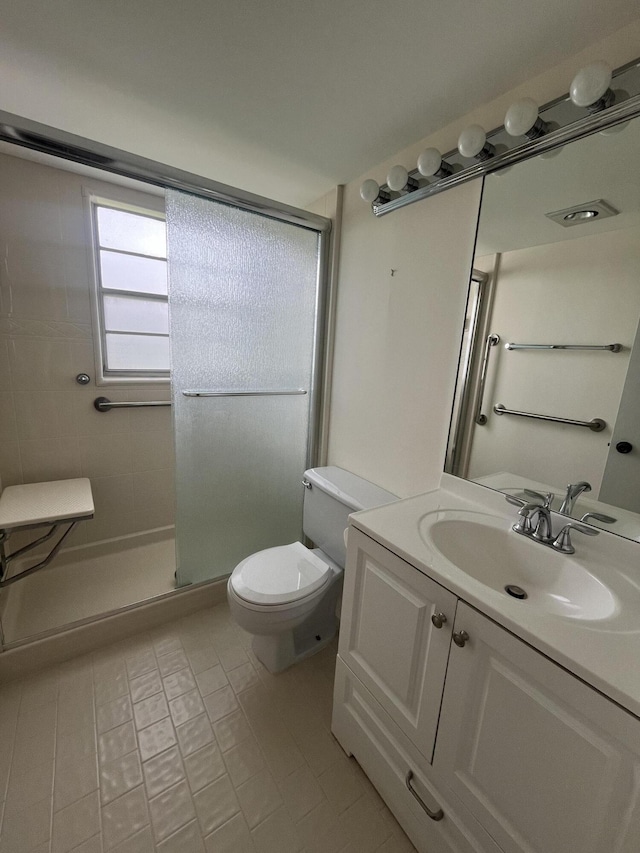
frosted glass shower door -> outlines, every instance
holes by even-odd
[[[315,231],[177,191],[166,192],[173,403],[176,447],[176,530],[179,586],[229,574],[241,559],[259,549],[292,542],[301,536],[302,500],[301,478],[307,459],[319,265],[319,234]]]

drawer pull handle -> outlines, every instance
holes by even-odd
[[[431,621],[435,628],[440,629],[447,622],[447,618],[445,614],[441,612],[434,612],[431,617]]]
[[[411,785],[411,781],[413,777],[413,772],[410,768],[406,774],[405,781],[406,785],[412,795],[431,819],[435,821],[439,821],[443,819],[444,813],[442,809],[435,811],[431,810],[422,800],[416,791]]]
[[[460,647],[464,647],[466,643],[470,638],[468,633],[463,630],[453,633],[452,637],[455,644]]]

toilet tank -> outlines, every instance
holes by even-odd
[[[348,524],[348,516],[353,512],[394,502],[398,497],[374,484],[344,469],[334,466],[312,468],[306,471],[304,477],[309,486],[305,490],[304,501],[303,524],[304,533],[323,551],[341,567],[345,566],[346,552],[344,541],[344,531]]]

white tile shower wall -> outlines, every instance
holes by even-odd
[[[91,322],[89,266],[83,188],[105,197],[113,195],[132,203],[162,208],[162,199],[11,156],[0,154],[0,249],[4,261],[0,267],[0,481],[2,486],[84,476],[91,478],[96,509],[94,520],[79,525],[70,544],[80,544],[173,524],[174,471],[172,426],[169,408],[124,410],[98,414],[92,406],[95,396],[108,396],[111,400],[170,399],[169,385],[150,387],[78,385],[74,377],[82,371],[94,378],[93,332]]]

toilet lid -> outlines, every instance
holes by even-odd
[[[331,574],[331,568],[314,553],[298,541],[288,545],[271,548],[255,553],[238,564],[231,576],[231,583],[236,594],[250,603],[266,605],[273,605],[296,601],[309,595],[327,583]]]

